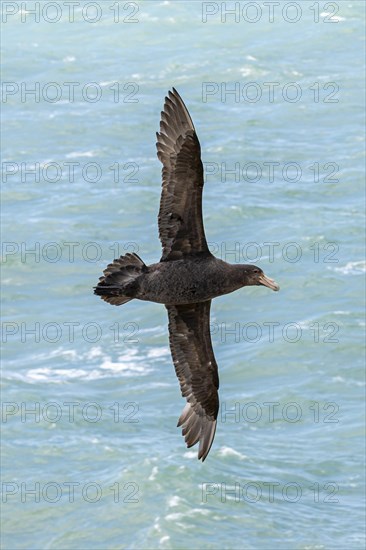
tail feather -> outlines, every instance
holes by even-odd
[[[94,289],[94,293],[110,304],[115,305],[121,305],[133,299],[134,295],[130,296],[133,290],[133,283],[137,277],[147,270],[147,267],[139,256],[134,253],[128,253],[115,260],[103,271],[104,275],[99,278],[99,283]]]

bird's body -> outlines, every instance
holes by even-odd
[[[182,394],[188,400],[178,422],[188,447],[200,442],[198,458],[205,459],[211,447],[215,432],[219,405],[218,390],[219,384],[217,364],[213,353],[209,325],[211,300],[249,285],[263,285],[278,291],[278,285],[263,274],[262,270],[256,266],[244,264],[232,265],[214,257],[209,251],[205,237],[202,216],[203,169],[200,153],[200,145],[189,113],[177,91],[173,89],[165,100],[164,110],[161,114],[160,132],[157,136],[158,157],[163,164],[162,177],[163,183],[159,214],[159,235],[164,249],[160,262],[148,266],[135,254],[127,254],[109,263],[94,292],[112,305],[121,305],[133,299],[155,302],[166,305],[169,321],[169,338],[171,351]]]
[[[233,292],[243,286],[243,265],[231,265],[209,254],[172,261],[156,263],[145,267],[139,275],[125,286],[121,286],[118,290],[122,295],[141,300],[154,302],[167,305],[176,305],[207,301],[219,296]]]

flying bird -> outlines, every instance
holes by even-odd
[[[210,309],[212,299],[250,285],[263,285],[275,291],[279,290],[278,284],[266,276],[258,266],[243,264],[232,265],[214,257],[210,252],[206,240],[202,216],[202,193],[204,182],[204,173],[201,157],[200,144],[190,115],[179,93],[173,88],[165,99],[164,109],[161,113],[160,131],[157,135],[157,155],[162,164],[162,192],[158,218],[159,234],[163,250],[160,262],[147,266],[137,254],[125,254],[108,265],[94,290],[97,295],[110,304],[118,306],[136,299],[164,304],[168,312],[170,349],[182,395],[187,401],[178,422],[188,448],[199,442],[198,458],[204,461],[210,450],[215,434],[219,405],[218,389],[219,385],[218,369],[212,347],[210,332]]]

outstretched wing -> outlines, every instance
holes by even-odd
[[[161,261],[181,259],[185,256],[200,253],[209,253],[203,227],[202,212],[203,166],[201,160],[200,146],[191,117],[183,101],[177,91],[173,88],[165,99],[164,110],[161,114],[160,131],[157,135],[157,155],[163,165],[162,174],[162,192],[158,219],[159,227],[159,235],[163,249]]]
[[[187,399],[187,403],[178,421],[178,426],[182,426],[182,430],[187,446],[191,447],[199,441],[198,459],[204,461],[210,450],[215,434],[219,403],[218,391],[219,385],[218,370],[212,347],[209,323],[211,301],[190,304],[167,306],[169,321],[169,334],[170,346],[176,373],[180,383],[182,395]]]

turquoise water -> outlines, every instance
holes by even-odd
[[[29,13],[34,3],[3,3],[3,170],[3,291],[2,546],[7,549],[142,549],[153,548],[338,549],[364,547],[363,406],[364,394],[363,317],[365,263],[363,246],[364,86],[364,2],[342,0],[335,3],[280,2],[270,23],[267,4],[226,2],[226,7],[240,10],[225,19],[225,3],[177,2],[103,2],[77,6],[71,23],[65,3],[38,3],[39,16]],[[187,450],[176,423],[183,406],[169,351],[166,310],[157,304],[132,302],[120,308],[109,307],[91,293],[107,262],[128,250],[137,252],[148,264],[161,257],[157,229],[161,167],[155,152],[155,135],[165,94],[174,85],[187,103],[200,138],[205,165],[204,220],[210,248],[226,261],[257,263],[282,286],[278,294],[263,288],[248,288],[213,301],[212,340],[220,372],[221,409],[215,441],[205,464],[196,461],[197,448]]]

